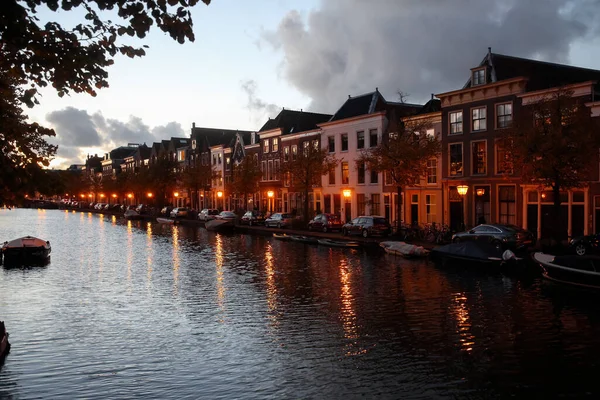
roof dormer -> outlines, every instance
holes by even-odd
[[[487,69],[484,65],[483,67],[479,67],[471,69],[471,85],[472,87],[486,84],[487,82]]]

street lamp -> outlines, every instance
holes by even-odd
[[[149,199],[153,197],[153,193],[152,192],[148,192],[147,195],[147,196]]]
[[[117,194],[112,194],[113,199],[115,199],[117,196]]]
[[[272,201],[273,203],[274,192],[272,191],[268,191],[267,194],[268,200],[269,198],[268,204],[269,202],[269,212],[272,212],[273,210],[273,206]]]
[[[481,188],[477,188],[476,191],[477,196],[483,196],[485,193],[485,189]]]
[[[350,198],[351,196],[351,190],[349,189],[344,189],[342,192],[344,198]]]
[[[345,200],[344,202],[345,220],[348,223],[351,219],[351,190],[349,189],[342,189],[342,194]]]
[[[179,197],[179,193],[178,192],[174,192],[174,196],[175,198]]]
[[[464,200],[464,196],[467,194],[469,186],[465,185],[458,185],[457,187],[457,191],[458,193],[461,197],[462,202],[461,213],[461,225],[462,223],[461,229],[464,229],[465,224],[464,219],[464,209],[465,205]]]
[[[133,195],[134,194],[131,193],[127,194],[127,198],[130,199],[134,198],[133,197]]]
[[[102,192],[100,195],[100,198],[104,198],[105,196]]]
[[[469,187],[466,185],[458,185],[457,187],[457,191],[459,195],[464,196],[467,194]]]

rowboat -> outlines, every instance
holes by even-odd
[[[318,244],[318,239],[314,237],[305,236],[301,235],[290,235],[290,239],[293,241],[309,244]]]
[[[6,330],[5,326],[4,321],[0,321],[0,358],[4,357],[10,350],[10,344],[8,341],[9,334]]]
[[[333,247],[337,247],[356,248],[360,246],[361,245],[357,242],[349,241],[341,241],[329,239],[319,239],[318,242],[321,246],[322,245]]]
[[[429,251],[422,247],[400,241],[385,241],[380,243],[380,246],[389,254],[398,255],[409,258],[416,257],[423,257],[428,255]]]
[[[50,242],[48,241],[30,236],[20,238],[4,243],[2,247],[3,262],[5,266],[10,265],[44,265],[49,262],[51,250]]]
[[[175,220],[166,218],[159,218],[161,217],[157,218],[157,222],[159,223],[166,224],[174,224],[175,222]]]
[[[537,252],[533,254],[533,259],[542,267],[542,276],[546,279],[566,284],[596,289],[600,289],[600,257],[596,256],[581,256],[573,255],[557,256]]]

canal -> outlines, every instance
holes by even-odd
[[[0,398],[30,399],[35,398],[205,398],[209,399],[258,398],[472,398],[597,396],[600,353],[600,297],[592,293],[568,289],[542,281],[537,277],[518,277],[474,271],[444,270],[424,260],[405,260],[374,251],[342,249],[278,241],[264,236],[214,234],[203,229],[124,220],[115,217],[68,211],[16,209],[0,211],[0,241],[31,235],[51,240],[53,261],[47,267],[26,269],[0,269],[0,321],[5,319],[13,347],[0,369]]]

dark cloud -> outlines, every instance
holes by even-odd
[[[71,107],[64,108],[66,109],[51,112],[46,115],[46,120],[55,127],[56,135],[54,142],[67,146],[76,146],[89,147],[100,146],[102,142],[92,118],[87,111],[78,109]]]
[[[175,136],[181,137],[186,135],[180,123],[170,122],[165,125],[150,127],[143,122],[141,118],[134,116],[130,116],[128,121],[121,121],[116,119],[106,118],[99,112],[90,115],[86,110],[81,110],[72,107],[68,107],[62,110],[54,111],[46,115],[46,119],[55,130],[56,136],[49,141],[54,144],[58,144],[57,157],[67,161],[60,162],[62,166],[83,162],[86,156],[84,148],[95,148],[105,151],[131,143],[148,144]]]
[[[312,99],[311,109],[324,112],[334,112],[347,96],[373,91],[377,86],[389,100],[395,100],[398,88],[413,95],[407,101],[426,101],[431,93],[461,88],[467,79],[470,68],[478,64],[485,55],[489,46],[497,53],[534,58],[557,62],[567,62],[570,45],[577,40],[595,37],[600,15],[600,0],[454,0],[450,1],[428,0],[381,0],[375,1],[353,0],[323,0],[321,8],[309,13],[306,20],[296,11],[289,12],[274,31],[263,32],[263,40],[283,53],[282,66],[285,78],[300,91]]]
[[[272,103],[268,103],[257,97],[257,83],[252,79],[241,82],[241,87],[248,99],[247,107],[250,113],[250,117],[254,123],[264,122],[265,119],[276,116],[281,109],[278,105]]]

